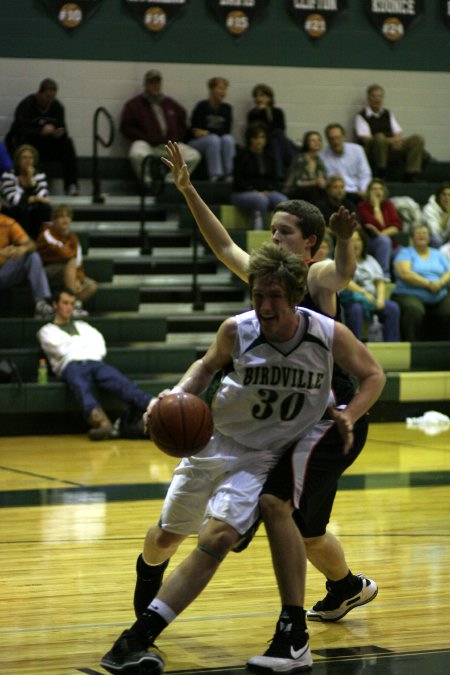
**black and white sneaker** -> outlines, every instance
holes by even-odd
[[[362,585],[360,590],[355,594],[350,597],[344,599],[333,594],[330,584],[326,582],[327,594],[324,599],[318,602],[310,609],[305,613],[308,619],[314,621],[324,621],[333,622],[338,621],[354,608],[364,605],[370,602],[377,596],[378,590],[377,584],[372,580],[365,577],[361,574],[356,575],[361,579]]]
[[[312,668],[313,662],[308,640],[308,635],[305,630],[295,631],[290,624],[284,624],[279,620],[276,631],[269,648],[262,656],[258,655],[250,658],[247,662],[247,667],[253,670],[260,670],[269,671],[275,673],[291,673],[304,672],[308,671]]]
[[[104,655],[100,663],[103,668],[114,675],[118,673],[124,675],[161,675],[164,670],[164,662],[155,645],[146,646],[133,631],[125,630],[117,640],[110,651]]]

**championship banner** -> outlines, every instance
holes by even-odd
[[[366,7],[372,21],[379,29],[384,37],[391,42],[395,42],[401,39],[414,21],[424,13],[424,0],[366,0]]]
[[[208,0],[208,5],[211,10],[219,21],[233,36],[237,37],[246,32],[255,18],[261,17],[269,4],[269,0]]]
[[[138,20],[150,33],[157,34],[164,30],[171,21],[178,17],[187,4],[189,0],[123,0],[125,3],[135,15]]]
[[[60,25],[66,30],[71,31],[78,27],[89,18],[98,7],[102,0],[78,0],[75,2],[67,2],[64,0],[42,0],[44,4],[48,7]]]
[[[319,38],[326,34],[334,19],[341,14],[347,9],[347,0],[287,0],[288,10],[294,19],[305,31],[310,38]]]
[[[442,9],[444,17],[444,21],[450,29],[450,0],[441,0],[442,5]]]

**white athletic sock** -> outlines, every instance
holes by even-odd
[[[160,615],[166,622],[168,625],[175,619],[177,615],[168,605],[161,601],[156,598],[149,605],[148,609],[153,611]]]

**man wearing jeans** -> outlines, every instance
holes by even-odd
[[[50,319],[53,315],[53,310],[46,300],[51,294],[46,275],[39,254],[35,251],[36,244],[16,221],[0,213],[0,290],[13,287],[20,284],[25,280],[29,282],[35,303],[35,318]]]
[[[45,325],[36,333],[38,340],[51,365],[53,372],[68,384],[83,408],[84,415],[91,427],[89,434],[90,440],[103,440],[112,436],[113,425],[97,400],[92,389],[94,385],[116,394],[122,400],[132,405],[143,413],[151,400],[151,396],[142,390],[113,366],[103,362],[106,351],[105,341],[101,333],[85,321],[73,321],[75,297],[72,291],[63,288],[56,295],[53,304],[55,315],[54,321]]]

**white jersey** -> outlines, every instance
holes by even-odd
[[[241,534],[246,532],[258,517],[258,499],[268,474],[282,455],[294,442],[298,443],[321,418],[328,404],[333,364],[332,351],[334,321],[313,311],[301,308],[297,310],[303,319],[294,337],[286,343],[270,344],[262,337],[259,323],[254,312],[247,312],[236,317],[238,326],[231,371],[224,376],[213,404],[215,427],[214,434],[206,447],[194,456],[182,459],[176,469],[163,506],[160,523],[164,530],[178,534],[187,535],[199,530],[206,519],[213,517],[228,524]],[[295,469],[303,474],[309,444],[296,462],[304,462]]]
[[[261,333],[259,322],[253,310],[237,316],[237,333],[231,369],[222,379],[213,404],[215,426],[223,435],[232,437],[238,443],[253,449],[275,450],[286,447],[304,435],[322,416],[328,404],[333,366],[332,348],[334,331],[334,321],[311,310],[298,308],[297,312],[303,317],[305,327],[288,343],[276,344],[268,343]]]

